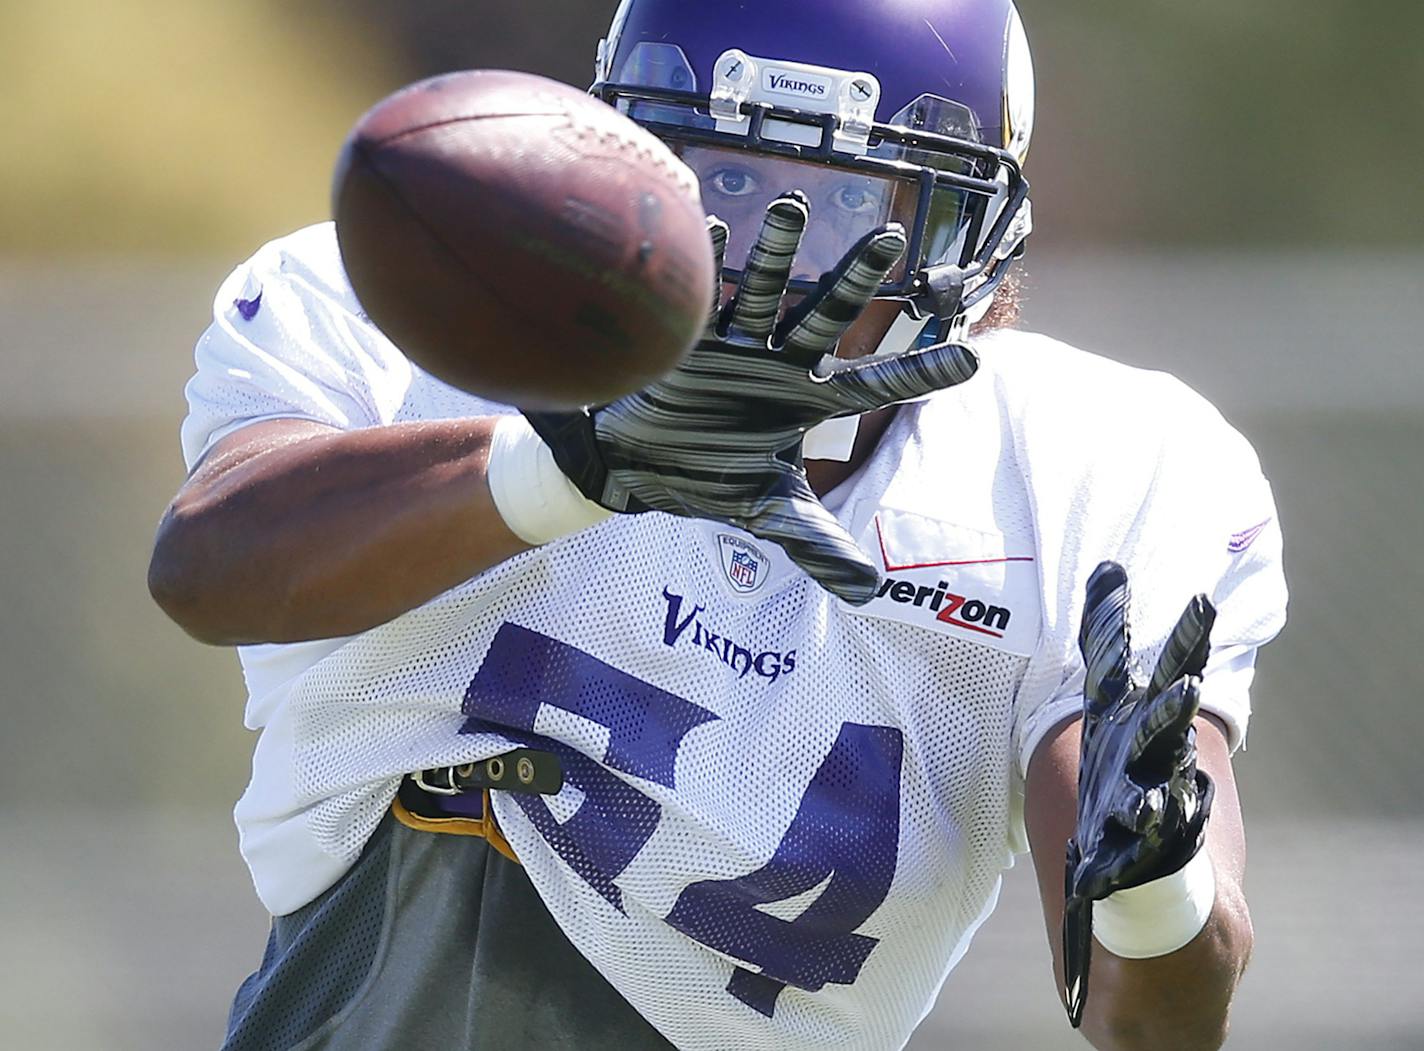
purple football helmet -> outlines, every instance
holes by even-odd
[[[668,143],[699,176],[705,207],[732,227],[724,279],[737,281],[767,204],[785,190],[802,189],[811,201],[811,220],[796,261],[792,291],[806,292],[864,234],[892,220],[903,223],[911,241],[904,261],[883,283],[878,297],[904,301],[911,316],[950,322],[983,308],[1022,247],[1031,226],[1027,183],[1021,171],[1033,127],[1033,73],[1026,38],[1013,0],[756,0],[622,0],[599,51],[594,92]]]

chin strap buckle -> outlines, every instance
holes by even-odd
[[[930,267],[917,281],[910,298],[913,308],[922,316],[932,316],[944,319],[953,319],[963,311],[966,278],[964,269],[951,266]]]

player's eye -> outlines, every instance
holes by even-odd
[[[831,203],[838,211],[853,215],[862,215],[880,211],[881,195],[862,183],[846,183],[835,189],[831,195]]]
[[[704,181],[713,192],[726,197],[741,197],[755,194],[759,189],[759,183],[752,174],[744,169],[727,167],[715,170]]]

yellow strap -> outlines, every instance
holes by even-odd
[[[484,838],[495,850],[518,865],[519,860],[499,828],[492,808],[489,790],[483,792],[483,818],[453,817],[426,817],[410,811],[397,796],[392,803],[393,814],[403,825],[417,831]]]

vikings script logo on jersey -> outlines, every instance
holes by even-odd
[[[684,597],[670,592],[665,586],[662,593],[667,606],[663,636],[665,646],[674,647],[681,641],[704,650],[738,673],[738,678],[745,678],[751,671],[773,683],[783,674],[790,674],[796,667],[796,651],[762,651],[754,654],[751,649],[709,629],[699,616],[706,608],[697,604],[684,614]]]

